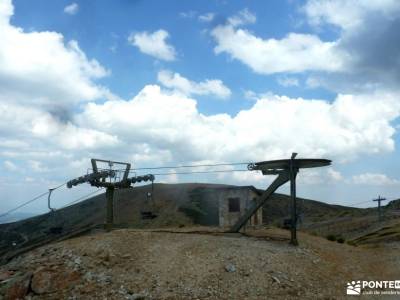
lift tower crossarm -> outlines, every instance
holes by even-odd
[[[68,182],[66,187],[71,188],[79,184],[88,183],[93,186],[106,188],[106,220],[105,227],[108,231],[113,228],[114,218],[114,191],[117,189],[122,189],[129,188],[136,182],[154,181],[154,175],[150,174],[128,178],[131,166],[130,163],[121,162],[99,159],[91,159],[93,173],[81,176]],[[99,169],[98,162],[108,164],[109,169]],[[125,170],[114,170],[112,169],[114,165],[121,165],[125,166]],[[123,172],[122,179],[115,175],[119,172]]]
[[[115,175],[114,171],[103,170],[105,171],[96,172],[87,174],[71,180],[67,182],[67,188],[71,188],[76,185],[88,182],[93,186],[98,186],[96,182],[100,182],[101,179],[109,177],[114,177]]]

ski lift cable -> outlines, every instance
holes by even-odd
[[[221,170],[203,171],[197,171],[179,172],[175,172],[157,173],[152,173],[152,175],[159,176],[178,175],[200,174],[217,173],[239,172],[249,172],[249,170],[247,169],[239,169],[237,170]]]
[[[169,166],[149,167],[145,167],[133,168],[129,171],[145,170],[149,170],[168,169],[172,169],[187,168],[206,167],[225,166],[226,166],[247,165],[253,163],[251,162],[236,162],[232,163],[227,163],[207,164],[203,164],[187,165]]]
[[[76,203],[82,200],[86,200],[89,197],[96,194],[97,193],[105,189],[102,187],[96,190],[82,196],[74,200],[59,208],[60,209],[61,209]]]
[[[51,192],[49,191],[47,191],[17,206],[13,208],[2,214],[0,214],[0,218],[4,217],[17,210],[47,195]],[[52,191],[56,190],[62,187],[66,184],[66,182],[52,189]]]

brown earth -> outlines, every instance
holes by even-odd
[[[272,228],[248,230],[243,234],[226,234],[215,228],[193,227],[154,230],[122,229],[106,233],[101,231],[64,241],[47,245],[20,256],[0,268],[0,293],[6,299],[16,299],[11,297],[15,290],[21,294],[27,294],[29,299],[341,299],[347,298],[345,294],[346,282],[354,280],[395,280],[400,278],[400,262],[398,258],[399,244],[393,243],[370,247],[357,247],[328,241],[322,238],[299,232],[300,247],[295,247],[288,244],[288,231]]]

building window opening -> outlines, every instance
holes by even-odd
[[[240,198],[230,198],[228,199],[229,203],[229,212],[240,212]]]

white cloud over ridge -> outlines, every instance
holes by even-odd
[[[87,128],[78,127],[70,122],[65,123],[60,121],[51,114],[40,109],[32,107],[15,104],[0,103],[0,113],[2,117],[0,120],[0,131],[5,133],[10,136],[29,142],[32,146],[39,142],[46,145],[45,147],[68,150],[81,150],[99,147],[106,147],[118,144],[118,139],[103,132]],[[19,147],[18,144],[11,148]]]
[[[357,185],[378,186],[387,186],[400,185],[400,180],[396,179],[393,179],[389,177],[385,174],[377,173],[363,173],[365,174],[354,175],[352,178],[351,183],[357,184]]]
[[[142,53],[149,55],[161,60],[170,61],[174,61],[176,58],[176,52],[173,46],[168,44],[166,40],[168,40],[169,34],[166,30],[161,29],[152,33],[144,32],[137,33],[133,33],[128,37],[128,41],[133,45],[139,48]]]
[[[178,73],[173,73],[167,70],[163,70],[158,73],[157,79],[160,83],[167,88],[175,90],[182,93],[187,96],[194,95],[209,95],[217,97],[222,99],[226,99],[230,97],[231,93],[230,89],[224,85],[222,81],[217,79],[208,79],[204,81],[199,82],[195,82],[188,79],[182,76]]]
[[[258,100],[251,109],[241,111],[234,117],[224,114],[205,116],[198,112],[195,100],[176,94],[165,93],[157,86],[146,86],[135,98],[128,102],[122,101],[109,101],[101,105],[90,103],[79,117],[80,123],[83,127],[93,124],[95,130],[104,129],[109,135],[114,135],[128,143],[139,143],[144,141],[155,149],[168,149],[174,162],[183,158],[187,161],[210,159],[215,161],[272,159],[287,156],[294,151],[306,156],[317,157],[328,157],[344,161],[353,159],[361,154],[393,151],[394,147],[393,135],[395,131],[390,122],[400,114],[400,104],[390,95],[363,96],[339,95],[333,103],[320,100],[291,99],[283,96],[272,96]],[[137,132],[133,136],[130,132]]]

